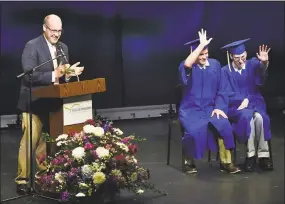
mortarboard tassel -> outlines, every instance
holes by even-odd
[[[229,52],[227,50],[227,56],[228,66],[231,73],[230,63],[229,56]]]

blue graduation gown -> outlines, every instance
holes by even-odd
[[[252,118],[255,111],[261,114],[263,118],[263,123],[265,139],[266,141],[271,138],[270,123],[270,119],[266,111],[266,105],[263,97],[260,92],[260,88],[264,83],[265,79],[267,75],[267,69],[264,73],[260,66],[260,61],[255,57],[246,61],[245,69],[242,69],[241,74],[235,71],[231,64],[231,73],[227,65],[222,68],[225,72],[228,79],[229,85],[229,91],[234,94],[230,97],[229,102],[229,106],[228,115],[229,119],[233,122],[233,130],[237,138],[241,142],[246,142],[249,138],[251,129],[250,128],[250,121]],[[237,110],[237,109],[245,98],[249,98],[249,103],[248,108],[241,110]]]
[[[215,114],[212,118],[211,116],[212,112],[215,108],[220,109],[227,113],[228,105],[227,85],[224,73],[221,69],[220,63],[214,59],[208,59],[210,65],[205,68],[207,69],[202,69],[197,65],[195,63],[191,69],[186,69],[184,66],[184,61],[180,63],[179,70],[180,84],[184,86],[183,95],[180,105],[179,112],[179,118],[181,123],[185,130],[184,136],[182,142],[185,155],[197,159],[202,159],[203,155],[207,148],[213,151],[217,151],[217,147],[216,136],[223,138],[226,149],[234,148],[234,142],[232,128],[229,120],[221,116],[218,120]],[[210,127],[215,127],[214,129],[218,135],[214,133]]]

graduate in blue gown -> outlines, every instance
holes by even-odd
[[[228,116],[233,125],[233,129],[238,141],[247,144],[247,156],[245,162],[245,171],[253,171],[256,163],[256,156],[259,158],[259,166],[264,170],[272,170],[273,168],[272,162],[270,159],[268,143],[267,141],[271,139],[270,119],[266,111],[266,105],[263,97],[260,91],[260,88],[264,83],[268,73],[267,70],[269,62],[268,52],[271,50],[266,48],[268,47],[263,45],[259,47],[259,52],[256,57],[247,60],[247,54],[245,44],[250,39],[240,40],[229,44],[221,48],[227,50],[228,65],[224,66],[223,69],[226,73],[230,87],[230,92],[234,93],[230,98]],[[258,150],[256,155],[255,140],[258,140]]]
[[[191,54],[183,61],[182,61],[179,67],[180,85],[183,86],[183,96],[180,104],[179,113],[179,119],[184,129],[185,133],[182,141],[184,154],[187,158],[202,159],[205,151],[208,149],[212,151],[217,151],[218,149],[217,141],[218,141],[221,164],[220,165],[221,169],[230,173],[238,173],[240,170],[232,164],[230,148],[231,149],[235,147],[233,134],[231,125],[227,117],[228,101],[227,84],[220,63],[214,59],[208,58],[208,45],[212,39],[207,40],[206,33],[203,29],[199,32],[199,39],[190,42],[185,44],[191,47]],[[191,166],[191,170],[196,166]]]

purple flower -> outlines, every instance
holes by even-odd
[[[95,160],[98,159],[98,154],[97,156],[96,150],[91,150],[90,152],[93,157]]]
[[[77,174],[79,171],[79,169],[75,168],[71,168],[71,172],[75,174]]]
[[[105,133],[107,131],[109,127],[108,123],[106,123],[103,128],[104,130]]]
[[[70,197],[70,194],[66,191],[62,193],[61,196],[61,200],[64,201],[68,201]]]
[[[68,172],[68,178],[70,179],[76,176],[76,174],[72,172]]]
[[[67,172],[68,178],[71,179],[76,176],[78,175],[79,171],[79,169],[75,168],[71,168],[70,171]]]
[[[51,183],[52,179],[52,175],[44,175],[40,177],[40,183],[44,184],[45,185],[49,185]]]

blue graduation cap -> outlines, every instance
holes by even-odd
[[[185,45],[187,45],[191,47],[191,52],[196,49],[199,45],[200,43],[200,39],[195,39],[197,40],[190,41],[184,44]],[[204,49],[208,47],[206,46],[205,46]]]
[[[233,42],[222,47],[221,49],[227,49],[230,54],[234,54],[238,55],[241,54],[246,51],[246,49],[244,43],[250,40],[250,38],[246,39]]]
[[[233,42],[222,47],[221,49],[226,49],[227,51],[227,55],[228,67],[231,72],[230,64],[229,55],[230,52],[230,54],[234,54],[239,55],[246,51],[246,49],[244,43],[250,40],[250,38],[246,39]]]

